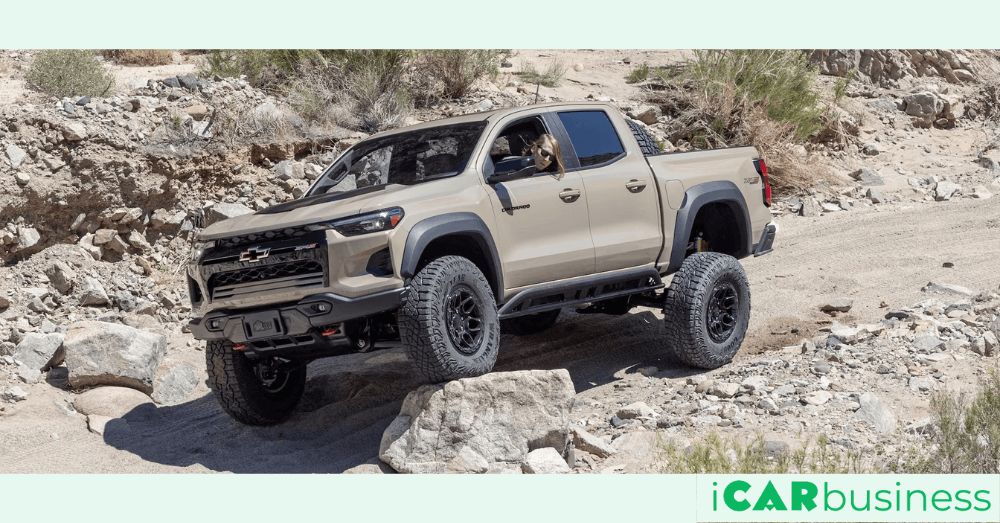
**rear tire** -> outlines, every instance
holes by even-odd
[[[748,327],[750,311],[750,294],[748,281],[740,263],[733,257],[718,253],[707,252],[690,255],[675,275],[668,289],[664,308],[666,333],[672,352],[685,363],[691,366],[708,369],[715,369],[730,362],[740,348]]]
[[[272,368],[268,364],[275,360],[252,360],[239,351],[234,351],[232,342],[224,340],[207,341],[206,350],[207,370],[210,384],[223,410],[234,419],[244,424],[262,426],[275,424],[289,417],[300,400],[304,391],[307,371],[305,364],[290,370]]]
[[[429,263],[412,278],[407,294],[403,296],[399,314],[400,336],[411,360],[422,375],[433,383],[483,375],[491,371],[497,359],[500,340],[500,328],[495,300],[490,285],[479,269],[468,259],[456,256],[444,256]]]
[[[520,336],[535,334],[547,330],[555,324],[561,312],[561,309],[554,310],[521,316],[500,321],[501,332],[504,334],[509,334]]]

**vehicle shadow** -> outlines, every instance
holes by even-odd
[[[376,464],[381,435],[398,413],[405,395],[424,384],[413,372],[404,351],[397,348],[320,360],[311,363],[304,399],[289,420],[272,427],[248,427],[233,420],[221,410],[213,394],[207,394],[175,406],[142,405],[106,425],[104,439],[109,446],[138,455],[143,460],[176,467],[243,473],[340,473],[364,464]],[[519,338],[504,336],[496,371],[567,368],[578,393],[621,379],[623,375],[651,365],[661,369],[657,377],[680,377],[697,373],[665,355],[662,321],[651,312],[646,311],[620,316],[582,315],[567,312],[554,327],[543,333]]]

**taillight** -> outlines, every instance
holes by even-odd
[[[767,168],[765,162],[761,159],[755,161],[755,166],[762,179],[763,186],[762,187],[762,192],[764,203],[766,206],[770,207],[772,202],[771,187],[769,183]]]

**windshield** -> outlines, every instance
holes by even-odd
[[[364,141],[349,150],[330,166],[305,196],[312,196],[350,191],[369,187],[394,184],[409,185],[457,174],[464,169],[479,138],[486,126],[486,121],[480,121],[422,129]]]

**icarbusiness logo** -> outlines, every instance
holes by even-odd
[[[804,521],[1000,521],[1000,476],[996,475],[706,475],[698,476],[697,495],[697,520],[704,522]]]

